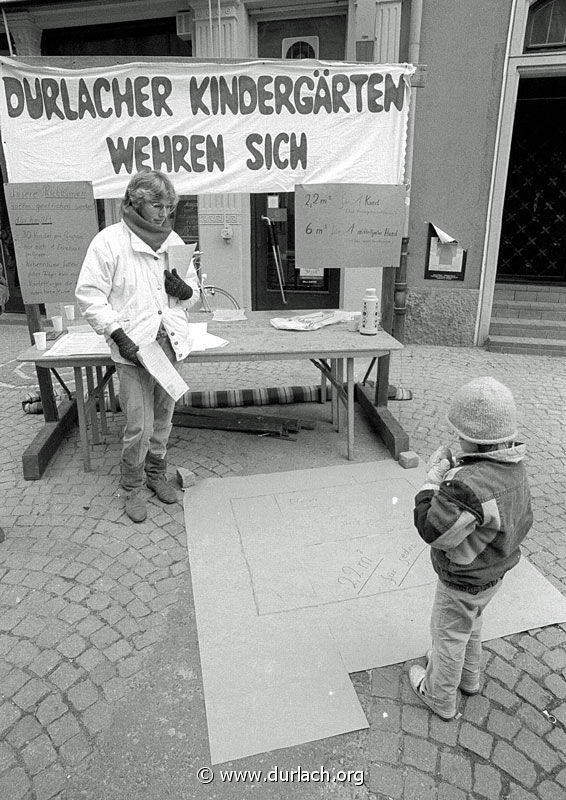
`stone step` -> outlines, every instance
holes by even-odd
[[[529,337],[553,339],[559,340],[566,339],[566,322],[559,320],[551,320],[541,319],[492,317],[489,332],[490,335],[511,337]]]
[[[566,286],[553,286],[510,284],[496,284],[494,292],[494,300],[512,300],[530,302],[541,302],[566,303]]]
[[[490,333],[486,342],[486,347],[487,351],[515,354],[543,355],[554,356],[566,356],[566,340],[561,340],[532,337],[510,337],[493,335]]]
[[[566,303],[529,301],[501,300],[495,295],[492,310],[492,317],[499,317],[525,319],[559,320],[566,321]]]

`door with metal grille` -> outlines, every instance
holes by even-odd
[[[564,101],[566,97],[566,77],[521,79],[519,87],[503,215],[497,274],[497,282],[566,284],[566,123],[564,113]]]

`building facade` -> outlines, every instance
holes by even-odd
[[[396,298],[400,336],[407,342],[459,345],[483,345],[488,337],[496,288],[505,285],[552,288],[566,286],[565,241],[565,157],[564,115],[560,113],[566,86],[566,0],[478,0],[474,3],[454,3],[450,0],[251,0],[159,0],[31,2],[4,3],[0,51],[15,58],[42,57],[52,59],[87,56],[111,60],[113,56],[214,59],[311,58],[334,61],[387,63],[408,62],[423,65],[425,78],[412,87],[405,178],[410,191],[404,234],[408,239],[406,280],[397,285]],[[276,226],[289,308],[337,307],[357,310],[366,286],[380,285],[381,269],[318,270],[296,269],[294,258],[294,193],[269,194],[213,194],[182,198],[175,227],[188,242],[198,240],[208,278],[233,293],[243,306],[259,310],[283,308],[265,215],[268,208],[278,208]],[[11,310],[19,310],[17,272],[2,198],[2,244],[12,292]],[[118,202],[103,202],[104,222],[117,219]]]

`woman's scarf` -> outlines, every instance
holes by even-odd
[[[127,227],[156,252],[172,231],[171,222],[169,218],[161,226],[146,220],[130,205],[122,205],[122,218]]]

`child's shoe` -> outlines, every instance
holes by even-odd
[[[424,668],[418,665],[414,665],[410,667],[409,674],[409,679],[411,687],[419,699],[426,705],[436,714],[444,720],[448,721],[454,718],[456,711],[449,715],[446,715],[438,710],[427,697],[423,694],[423,683],[426,672]]]

